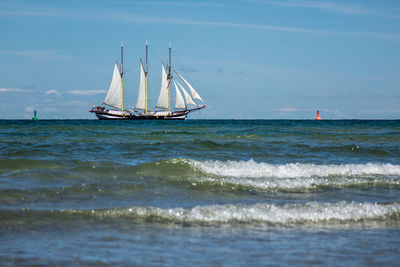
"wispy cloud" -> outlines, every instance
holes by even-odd
[[[60,93],[56,90],[54,89],[50,89],[52,90],[47,90],[45,93],[46,96],[54,94],[54,95],[59,96],[62,94]]]
[[[300,97],[319,98],[352,98],[356,97],[361,98],[375,98],[373,99],[382,98],[387,98],[391,99],[396,98],[400,98],[400,95],[398,94],[371,94],[361,95],[348,93],[346,94],[336,94],[332,93],[330,94],[324,93],[320,93],[322,94],[310,94],[300,95]]]
[[[293,27],[259,24],[236,23],[230,22],[205,21],[201,20],[170,19],[166,18],[143,17],[137,16],[120,14],[115,19],[123,20],[127,22],[138,23],[155,23],[166,24],[189,25],[193,25],[215,27],[233,28],[242,29],[247,29],[267,31],[276,31],[292,33],[296,33],[320,35],[326,35],[350,37],[359,37],[380,39],[396,41],[400,41],[400,34],[394,33],[371,32],[365,31],[358,31],[354,32],[348,31],[337,31],[313,29],[307,28]]]
[[[65,61],[76,60],[77,58],[73,56],[69,55],[66,55],[59,51],[53,50],[2,50],[4,51],[0,51],[0,55],[18,56],[21,57],[33,59],[38,59],[48,61]]]
[[[88,102],[77,100],[71,100],[62,104],[59,105],[64,106],[69,106],[80,107],[84,107],[86,109],[90,104]]]
[[[320,93],[322,94],[310,94],[300,95],[300,97],[313,98],[347,98],[352,97],[351,95],[347,94],[338,94],[328,93],[330,94],[324,93]]]
[[[310,29],[307,28],[291,27],[260,24],[235,23],[231,22],[206,21],[202,20],[197,20],[175,19],[162,18],[146,17],[137,17],[130,15],[125,16],[123,15],[118,18],[124,20],[128,22],[135,22],[158,23],[162,23],[182,25],[187,25],[210,26],[219,27],[234,28],[247,29],[262,30],[275,31],[294,32],[298,33],[321,34],[330,34],[334,32],[329,31]]]
[[[369,13],[369,10],[362,6],[351,4],[334,2],[322,1],[292,0],[254,0],[250,2],[256,3],[267,4],[287,7],[306,8],[310,8],[326,10],[336,12],[352,14],[364,14]]]
[[[179,71],[182,72],[197,72],[200,70],[193,68],[180,68]]]
[[[376,115],[393,114],[397,114],[400,113],[400,109],[392,109],[388,110],[362,110],[357,113],[359,113],[363,114]]]
[[[123,4],[130,4],[134,3],[135,5],[139,4],[140,5],[148,5],[152,6],[155,5],[162,6],[172,6],[183,7],[181,6],[190,7],[209,7],[222,6],[225,4],[217,1],[118,1],[118,3]]]
[[[107,92],[106,90],[71,90],[67,92],[68,94],[75,95],[88,95],[103,94]]]
[[[0,15],[6,16],[47,17],[62,19],[102,20],[105,21],[110,20],[119,21],[127,23],[146,23],[163,24],[186,25],[193,25],[209,27],[234,28],[239,29],[248,29],[266,31],[276,31],[292,33],[314,34],[319,35],[333,35],[349,37],[356,37],[382,39],[396,41],[400,41],[400,34],[394,33],[359,31],[354,32],[325,30],[274,25],[227,22],[204,20],[178,19],[148,16],[140,14],[130,13],[107,12],[100,10],[95,11],[91,10],[79,10],[68,8],[57,8],[33,6],[26,6],[18,8],[0,10]],[[299,2],[295,1],[263,1],[263,3],[282,3],[288,6],[301,5],[305,7],[335,10],[350,13],[355,13],[370,12],[362,7],[341,4],[343,5],[336,4],[332,2],[328,2],[304,1],[300,0]],[[76,58],[63,54],[58,51],[48,50],[40,51],[0,51],[0,55],[5,53],[35,58],[47,58],[55,60],[71,60]]]
[[[31,112],[35,109],[31,106],[26,106],[25,109],[26,112]]]
[[[281,108],[273,109],[274,111],[285,112],[293,112],[298,111],[298,109],[293,107],[285,107]]]
[[[40,111],[49,112],[55,112],[59,110],[59,108],[51,107],[43,107],[45,108],[40,108]]]
[[[28,93],[32,91],[23,89],[15,88],[0,88],[0,93],[3,92],[9,92],[24,93]]]
[[[391,18],[400,18],[400,16],[395,14],[385,13],[370,9],[365,7],[365,6],[346,3],[345,2],[325,1],[296,0],[249,0],[249,2],[261,4],[266,4],[285,7],[296,8],[304,8],[324,10],[326,11],[345,14],[362,15],[374,15],[383,16]]]

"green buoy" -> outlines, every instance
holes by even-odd
[[[38,120],[37,116],[37,112],[35,109],[34,114],[34,118],[33,116],[32,120]]]

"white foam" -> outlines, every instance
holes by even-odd
[[[284,224],[331,223],[334,224],[346,222],[346,223],[376,220],[385,221],[389,216],[393,215],[398,219],[400,212],[400,203],[383,204],[373,203],[344,202],[334,203],[325,203],[311,202],[304,204],[286,204],[282,205],[266,204],[244,205],[234,205],[230,204],[226,205],[197,206],[189,209],[181,208],[164,209],[153,207],[134,207],[123,209],[97,210],[93,215],[103,217],[125,217],[135,219],[140,219],[151,220],[156,222],[191,223],[207,224],[218,223],[224,224],[237,223],[261,223]]]
[[[366,175],[381,175],[400,176],[400,165],[371,163],[363,164],[334,164],[324,165],[295,163],[272,165],[274,164],[262,163],[257,163],[253,160],[245,161],[204,161],[188,160],[187,162],[196,169],[209,174],[225,177],[242,177],[259,178],[263,177],[282,178],[318,177],[339,176],[344,176],[348,177]]]
[[[314,189],[320,187],[338,187],[359,186],[371,184],[376,185],[380,184],[385,185],[400,185],[400,178],[351,178],[335,177],[327,178],[311,177],[289,178],[248,178],[226,177],[199,177],[194,179],[193,185],[199,185],[205,182],[223,186],[229,186],[234,189],[239,186],[248,187],[263,190],[294,190],[307,189],[305,190]]]

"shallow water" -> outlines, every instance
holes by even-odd
[[[400,261],[400,121],[326,121],[254,120],[232,121],[228,120],[148,121],[106,121],[86,120],[18,121],[2,120],[0,124],[0,262],[6,265],[21,264],[103,264],[107,265],[130,264],[174,265],[178,264],[255,265],[265,264],[392,265]]]

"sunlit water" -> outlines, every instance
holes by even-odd
[[[310,265],[394,265],[400,263],[400,121],[295,121],[283,120],[261,121],[197,120],[179,121],[98,121],[94,120],[40,121],[3,121],[0,126],[0,265],[64,264],[69,265],[119,265],[123,264],[184,265],[202,264],[209,265]]]

